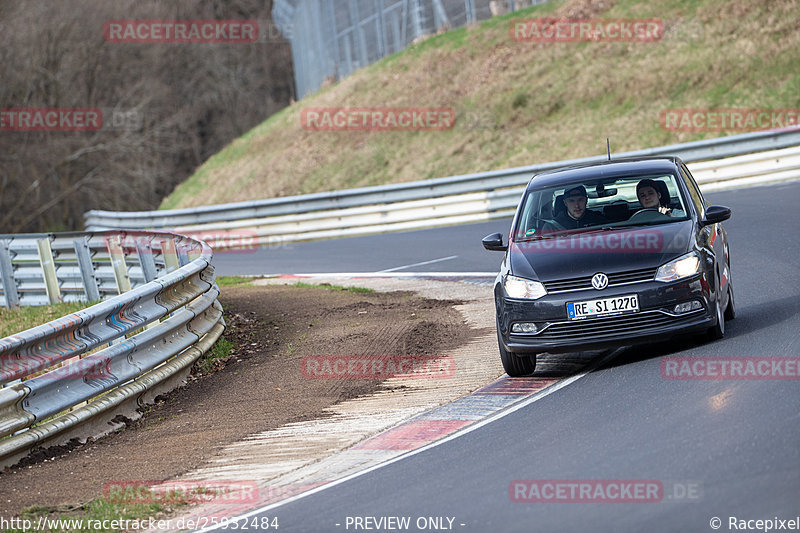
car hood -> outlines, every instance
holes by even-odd
[[[611,273],[657,267],[689,251],[693,233],[693,220],[634,228],[624,228],[595,232],[584,232],[562,237],[554,237],[525,242],[511,242],[509,249],[509,259],[510,273],[523,278],[548,281],[592,275],[598,272]]]

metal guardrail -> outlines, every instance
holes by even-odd
[[[0,293],[6,306],[44,305],[61,301],[98,301],[143,285],[190,262],[187,251],[195,247],[184,237],[171,234],[141,233],[80,233],[0,235]]]
[[[598,156],[467,175],[380,186],[201,207],[158,211],[130,212],[89,211],[84,216],[88,229],[131,228],[174,228],[181,233],[208,241],[225,234],[250,235],[249,244],[274,244],[278,242],[348,236],[470,222],[512,215],[523,188],[534,174],[554,168],[604,160],[606,155]],[[675,155],[687,161],[700,184],[762,175],[765,169],[777,172],[769,162],[776,158],[793,156],[782,152],[764,153],[800,145],[800,129],[783,131],[759,132],[614,154],[613,158],[670,155]],[[780,161],[784,179],[800,178],[797,162]],[[747,169],[747,175],[741,175],[739,165]],[[713,160],[707,163],[695,162]]]
[[[76,436],[84,437],[111,432],[108,422],[120,414],[130,415],[141,405],[180,382],[196,360],[211,347],[225,329],[211,260],[213,251],[203,242],[164,232],[107,232],[80,234],[0,235],[7,264],[25,264],[22,288],[32,285],[32,243],[37,243],[42,271],[52,270],[50,274],[39,272],[40,283],[56,289],[80,276],[87,284],[82,299],[90,300],[109,291],[104,288],[112,270],[119,294],[85,309],[0,340],[0,466],[13,464],[35,447],[63,443]],[[4,288],[11,286],[5,278]]]

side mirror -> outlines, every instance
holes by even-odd
[[[703,226],[719,223],[724,221],[730,218],[732,213],[730,208],[722,206],[713,205],[708,207],[705,211],[705,216],[701,222]]]
[[[503,239],[501,233],[494,233],[483,238],[482,243],[485,249],[491,251],[507,251],[508,247],[503,244]]]

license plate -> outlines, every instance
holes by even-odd
[[[594,317],[600,317],[617,315],[638,312],[639,310],[638,295],[626,295],[616,297],[574,302],[567,302],[567,314],[569,320],[576,320]]]

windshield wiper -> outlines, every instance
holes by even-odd
[[[554,235],[551,233],[546,233],[544,234],[539,234],[527,236],[521,239],[519,239],[515,242],[528,242],[546,239],[552,238]]]
[[[609,231],[620,229],[619,226],[605,226],[601,227],[593,227],[581,228],[578,230],[572,230],[568,233],[558,235],[560,236],[583,235],[593,233]]]
[[[604,227],[586,228],[584,229],[587,231],[583,231],[580,233],[592,233],[597,232],[610,231],[615,230],[621,228],[618,226],[602,226]]]

